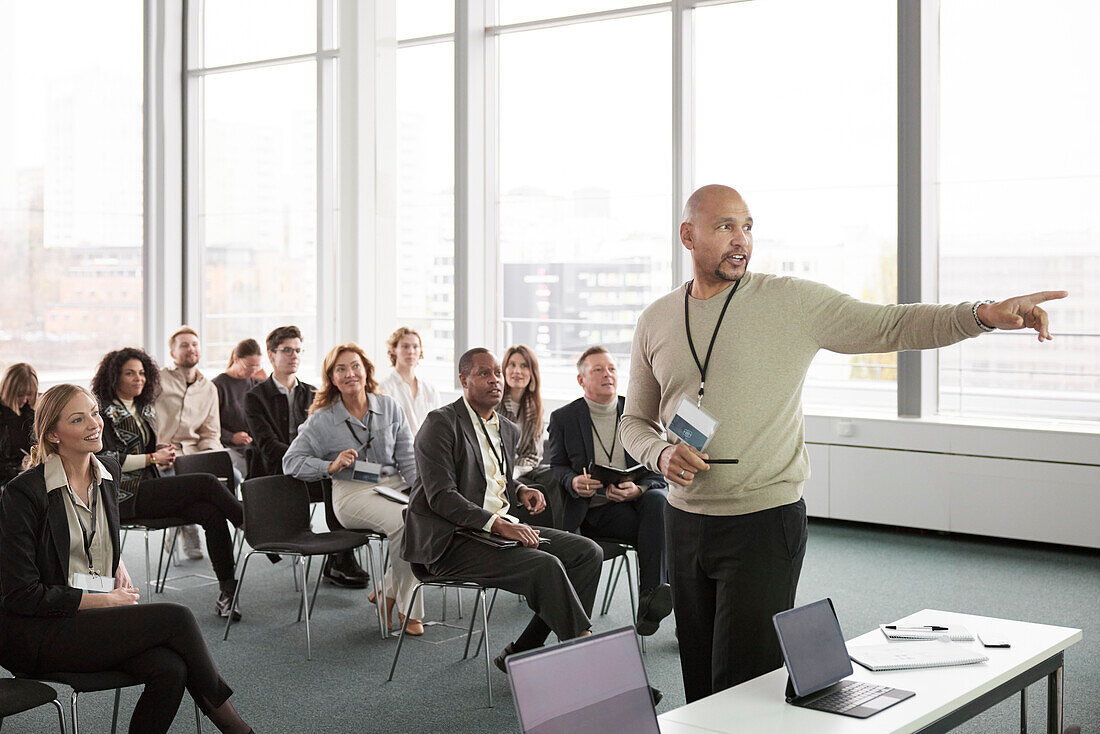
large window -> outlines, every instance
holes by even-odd
[[[940,299],[948,301],[1000,298],[1038,290],[1067,289],[1071,298],[1048,304],[1055,341],[1040,345],[1031,331],[999,332],[943,350],[940,355],[940,410],[951,414],[1100,419],[1100,210],[1100,98],[1094,92],[1100,75],[1100,50],[1093,31],[1100,26],[1100,6],[1090,0],[1050,0],[1039,5],[1023,0],[942,0],[940,26]]]
[[[670,15],[666,12],[500,35],[498,42],[499,169],[498,174],[499,251],[503,272],[504,347],[524,342],[539,356],[545,393],[567,396],[576,395],[575,360],[588,345],[602,344],[620,358],[623,378],[635,323],[644,306],[670,289],[671,131]]]
[[[0,310],[0,368],[17,361],[34,364],[43,382],[70,380],[85,382],[106,350],[142,343],[142,257],[143,11],[141,2],[92,2],[84,0],[50,2],[9,2],[0,4],[0,98],[4,111],[0,116],[0,271],[3,275],[3,306]]]
[[[755,239],[751,270],[820,281],[863,300],[881,303],[896,302],[897,188],[896,3],[879,0],[771,0],[700,8],[695,11],[695,183],[722,183],[739,189],[753,213]],[[896,354],[844,355],[822,351],[815,360],[806,379],[804,402],[813,409],[858,407],[896,411]]]
[[[424,351],[423,374],[436,385],[449,388],[453,383],[455,290],[454,219],[454,42],[448,38],[432,43],[399,45],[396,61],[397,90],[396,129],[397,190],[396,194],[397,278],[396,324],[381,324],[380,333],[386,334],[399,325],[411,327],[421,335]],[[398,3],[397,24],[399,39],[447,34],[453,30],[454,15],[453,2]]]
[[[206,366],[213,371],[223,368],[234,344],[248,336],[260,341],[275,326],[294,324],[301,328],[310,355],[304,362],[310,372],[316,371],[325,347],[321,330],[318,278],[321,248],[317,224],[328,216],[317,186],[333,177],[332,163],[318,154],[319,133],[330,136],[331,98],[323,85],[332,81],[335,35],[330,26],[318,35],[318,18],[332,24],[332,5],[324,0],[284,0],[275,8],[259,10],[252,2],[204,2],[201,36],[189,46],[189,172],[192,182],[189,252],[198,259],[199,302],[189,307],[189,318],[195,318],[197,306]],[[318,36],[326,39],[318,50]]]

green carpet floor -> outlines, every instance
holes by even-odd
[[[305,660],[305,627],[294,622],[297,606],[289,562],[272,565],[259,555],[250,563],[242,600],[243,621],[233,627],[229,641],[222,641],[223,627],[212,613],[216,587],[194,578],[171,582],[176,588],[154,598],[182,603],[192,607],[225,678],[235,690],[234,703],[259,733],[384,732],[388,734],[442,732],[513,732],[518,731],[507,678],[494,669],[491,675],[495,707],[487,709],[484,659],[464,660],[461,629],[432,624],[423,638],[407,640],[393,683],[386,680],[397,641],[381,640],[365,593],[322,585],[312,623],[313,661]],[[1066,651],[1065,720],[1100,734],[1100,643],[1094,634],[1100,614],[1100,552],[811,520],[808,551],[798,596],[800,603],[832,596],[846,637],[854,636],[882,622],[925,607],[1084,628],[1085,640]],[[684,704],[673,622],[670,618],[649,642],[646,663],[651,682],[666,693],[658,713]],[[501,593],[492,617],[490,650],[494,655],[525,626],[529,612],[516,596]],[[1019,732],[1018,699],[1012,698],[957,729],[962,732]],[[109,732],[110,694],[82,695],[81,732]],[[4,732],[57,732],[56,715],[42,709],[5,720]],[[629,600],[624,580],[614,598],[610,614],[595,621],[597,632],[630,623]],[[144,585],[143,543],[135,534],[125,549],[125,558],[138,585]],[[1030,689],[1030,731],[1045,731],[1045,686]],[[193,708],[186,697],[172,732],[194,732]],[[462,625],[469,620],[473,597],[466,593],[463,620],[458,619],[453,592],[448,603],[448,624]],[[428,619],[441,619],[441,592],[428,591]],[[208,561],[183,562],[172,573],[209,572]],[[137,694],[135,689],[122,693],[123,731]],[[62,701],[67,703],[68,689],[61,688]],[[215,731],[207,721],[203,731]]]

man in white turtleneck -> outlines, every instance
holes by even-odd
[[[624,449],[617,433],[626,399],[617,395],[617,374],[615,362],[604,346],[592,346],[578,360],[578,382],[585,392],[583,397],[553,412],[550,418],[548,459],[554,479],[564,499],[563,530],[578,531],[589,538],[625,542],[637,548],[639,567],[639,598],[637,630],[640,635],[652,635],[672,607],[671,593],[666,576],[664,552],[664,512],[667,499],[667,483],[660,474],[647,470],[637,480],[605,485],[588,474],[591,464],[627,469],[638,464]]]

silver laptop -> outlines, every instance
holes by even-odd
[[[822,600],[774,615],[773,620],[789,676],[785,700],[792,705],[860,718],[866,718],[914,695],[912,692],[890,687],[844,680],[853,670],[836,614],[830,598]]]
[[[659,734],[658,724],[638,643],[633,628],[624,628],[577,639],[555,646],[509,656],[506,661],[521,731],[529,734],[606,734],[610,732],[630,732],[634,734]]]

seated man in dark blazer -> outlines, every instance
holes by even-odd
[[[587,538],[549,528],[537,528],[523,524],[508,514],[510,508],[521,504],[536,515],[547,507],[542,492],[515,482],[513,472],[519,428],[493,411],[500,400],[503,382],[500,364],[488,350],[476,347],[460,357],[459,372],[464,397],[429,413],[416,436],[415,453],[419,474],[411,492],[401,556],[414,565],[414,572],[470,581],[522,594],[535,614],[521,635],[496,658],[497,667],[504,671],[505,656],[542,646],[552,630],[561,641],[589,634],[591,613],[601,570],[602,553],[598,545]],[[522,543],[519,547],[496,549],[455,531],[483,531]]]
[[[316,391],[315,387],[296,379],[301,359],[302,343],[301,333],[297,326],[284,326],[275,328],[266,338],[267,354],[273,368],[271,376],[245,394],[245,410],[249,433],[254,438],[248,453],[248,474],[252,478],[282,474],[282,460],[291,442],[297,435],[299,426],[305,421]],[[332,555],[327,558],[323,571],[324,578],[334,584],[350,588],[366,588],[370,577],[359,565],[352,551]],[[316,494],[312,485],[310,494],[313,501],[321,501],[320,484],[316,483]]]
[[[564,499],[564,530],[583,534],[588,537],[629,543],[636,548],[639,562],[639,595],[637,631],[640,635],[654,635],[660,622],[672,609],[671,591],[667,581],[664,548],[664,513],[667,500],[667,483],[659,473],[647,470],[637,481],[606,485],[588,475],[590,463],[625,470],[638,464],[624,449],[616,434],[626,399],[617,395],[617,378],[615,362],[604,346],[593,346],[584,352],[578,362],[578,382],[584,390],[584,396],[554,411],[550,416],[548,458],[551,471]]]

